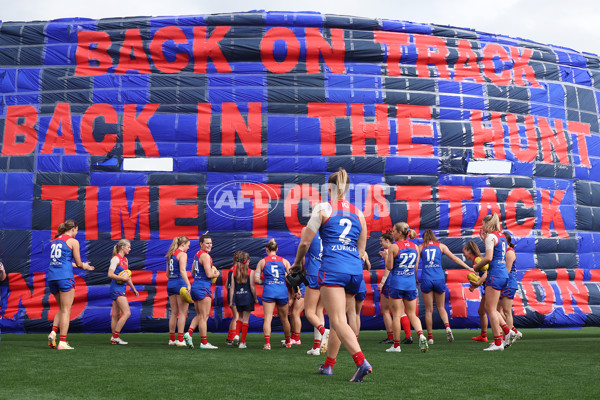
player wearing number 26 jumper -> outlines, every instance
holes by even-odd
[[[328,182],[329,203],[320,203],[314,208],[306,229],[302,233],[293,268],[301,268],[303,259],[318,231],[322,240],[323,250],[318,282],[324,306],[329,316],[331,328],[326,361],[319,368],[319,373],[326,375],[333,375],[333,368],[341,343],[352,356],[357,369],[350,381],[359,383],[368,374],[372,372],[372,368],[363,354],[355,334],[348,323],[346,315],[347,304],[358,291],[363,278],[362,274],[363,264],[361,257],[365,251],[367,232],[365,218],[361,211],[345,199],[350,183],[348,175],[343,168],[330,175]]]
[[[78,229],[78,224],[73,220],[68,220],[58,226],[57,234],[50,244],[50,261],[47,276],[48,285],[51,293],[55,298],[59,305],[59,309],[54,318],[52,330],[48,337],[48,344],[50,348],[58,348],[58,350],[73,350],[66,340],[70,321],[70,313],[74,298],[74,292],[75,284],[73,270],[74,267],[81,268],[85,270],[94,270],[94,267],[81,261],[79,241],[75,239]],[[56,346],[56,333],[60,330],[60,343]]]

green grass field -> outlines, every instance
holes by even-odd
[[[483,352],[484,345],[470,340],[478,331],[455,330],[455,343],[447,343],[443,331],[434,331],[436,342],[426,354],[421,353],[416,344],[402,346],[402,353],[385,353],[388,345],[378,344],[385,332],[361,332],[361,346],[374,371],[363,383],[348,383],[355,369],[351,357],[342,349],[332,377],[317,374],[317,366],[324,361],[324,356],[310,356],[305,353],[312,342],[312,333],[302,333],[303,345],[287,349],[275,346],[284,335],[273,333],[273,351],[262,351],[263,338],[261,334],[249,334],[246,350],[224,345],[225,334],[209,334],[209,340],[221,348],[211,351],[167,346],[168,334],[123,334],[123,339],[130,342],[127,346],[110,345],[108,334],[70,334],[69,341],[76,351],[55,351],[47,348],[46,335],[32,334],[25,335],[3,334],[0,344],[0,399],[77,399],[96,398],[125,399],[313,399],[358,398],[461,399],[600,399],[600,328],[584,328],[580,329],[523,329],[524,337],[504,352]]]

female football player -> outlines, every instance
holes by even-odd
[[[137,298],[139,294],[134,285],[130,275],[119,276],[122,272],[129,269],[126,255],[128,255],[131,249],[130,241],[126,239],[122,239],[113,247],[113,256],[111,259],[107,277],[111,279],[110,291],[112,300],[111,325],[112,336],[110,340],[112,344],[123,345],[129,344],[120,338],[120,332],[131,314],[129,304],[126,295],[126,286],[128,283]]]
[[[275,304],[277,307],[279,316],[284,330],[285,340],[284,346],[288,348],[291,347],[291,341],[290,324],[288,318],[288,305],[289,300],[287,287],[285,277],[290,267],[289,262],[276,254],[278,247],[275,240],[271,239],[266,246],[266,250],[267,256],[260,260],[257,265],[255,273],[255,283],[264,284],[263,297],[262,295],[264,314],[264,319],[263,330],[265,341],[264,350],[271,350],[271,345],[270,341],[271,333],[271,326]],[[264,281],[260,279],[264,275]]]
[[[199,237],[200,250],[196,254],[192,266],[192,272],[194,279],[191,289],[191,296],[195,306],[196,315],[191,322],[188,331],[184,336],[185,343],[189,348],[193,348],[193,341],[192,337],[194,330],[198,327],[201,339],[200,349],[207,350],[217,349],[218,347],[211,344],[207,341],[207,323],[210,313],[212,301],[212,293],[211,289],[212,279],[217,278],[220,274],[213,266],[212,259],[209,254],[212,248],[212,238],[206,233]]]
[[[485,308],[485,282],[487,278],[487,272],[488,266],[486,265],[478,272],[479,276],[479,280],[476,282],[471,282],[469,290],[473,291],[480,288],[481,294],[481,299],[478,312],[480,318],[481,334],[471,338],[475,341],[480,341],[484,343],[488,343],[487,332],[488,320]],[[480,249],[474,241],[470,241],[462,248],[465,259],[471,262],[474,267],[481,259]]]
[[[58,226],[56,235],[50,244],[50,261],[47,276],[47,282],[50,292],[56,299],[59,309],[54,318],[52,330],[48,337],[48,343],[50,348],[61,350],[70,350],[75,349],[67,343],[67,337],[70,320],[71,308],[73,303],[75,283],[74,277],[73,268],[80,268],[86,270],[95,270],[88,262],[81,262],[80,245],[78,241],[75,237],[78,231],[78,224],[73,220],[68,220]],[[60,334],[58,346],[56,344],[56,332]]]
[[[394,344],[386,352],[400,352],[400,314],[405,311],[412,325],[417,331],[419,338],[419,346],[422,352],[426,352],[428,348],[427,340],[423,334],[421,322],[416,314],[417,292],[417,275],[420,256],[417,245],[409,240],[417,237],[416,232],[409,228],[408,224],[404,222],[399,222],[394,225],[393,236],[396,241],[388,250],[386,262],[386,269],[390,271],[387,279],[391,279],[389,291],[393,316]],[[400,304],[404,304],[404,311],[401,309]]]
[[[514,334],[503,321],[503,318],[497,309],[500,295],[502,290],[506,289],[508,285],[508,273],[506,269],[506,254],[507,244],[505,236],[501,233],[501,225],[497,214],[493,214],[484,216],[482,223],[482,227],[480,231],[480,236],[484,242],[486,251],[484,256],[473,268],[476,272],[489,263],[488,276],[486,280],[485,301],[485,306],[490,322],[494,337],[494,342],[484,351],[500,351],[504,350],[503,333],[509,337],[505,339],[505,342],[511,342]]]
[[[516,339],[520,339],[522,337],[522,333],[515,328],[512,310],[514,297],[518,288],[517,273],[515,262],[516,260],[516,254],[514,250],[515,245],[512,241],[512,237],[508,232],[504,232],[508,246],[506,254],[506,266],[509,276],[509,280],[507,289],[503,290],[500,297],[500,302],[497,310],[501,312],[507,324],[514,333],[514,335],[510,335],[510,341],[505,341],[506,347],[510,346]]]
[[[168,344],[183,347],[187,346],[184,340],[184,330],[189,304],[184,301],[180,295],[180,289],[185,286],[189,292],[191,286],[187,274],[187,251],[190,245],[190,240],[184,236],[180,236],[174,238],[166,255],[167,263],[167,269],[166,273],[168,278],[167,289],[171,311],[169,322],[170,339]],[[177,328],[177,340],[175,340],[175,331]]]
[[[360,283],[363,279],[362,275],[363,263],[360,256],[365,252],[367,233],[365,218],[361,211],[344,199],[349,188],[350,180],[345,170],[341,168],[336,172],[331,174],[328,181],[330,203],[320,203],[314,208],[307,226],[302,235],[293,268],[300,268],[305,255],[318,230],[323,244],[323,253],[319,275],[320,293],[330,321],[332,332],[329,339],[326,362],[319,367],[319,374],[331,375],[341,343],[352,356],[357,369],[350,381],[361,382],[364,376],[372,372],[372,367],[365,358],[357,339],[347,320],[346,313],[346,304],[359,291]]]
[[[249,268],[249,254],[242,251],[237,251],[234,255],[234,274],[231,285],[230,304],[235,304],[239,317],[236,327],[236,333],[235,337],[239,337],[239,343],[238,348],[243,349],[247,348],[246,343],[246,339],[249,326],[249,318],[254,308],[254,304],[258,303],[256,293],[254,276],[255,272]]]
[[[449,250],[447,246],[439,242],[431,229],[427,229],[423,235],[423,242],[419,247],[420,256],[423,261],[423,266],[420,283],[422,293],[425,306],[425,319],[428,335],[428,345],[433,344],[433,306],[434,298],[441,319],[444,324],[448,342],[453,342],[454,338],[449,323],[448,315],[445,309],[445,294],[447,289],[446,284],[445,274],[442,268],[442,254],[446,255],[455,263],[474,273],[473,269],[466,264]]]

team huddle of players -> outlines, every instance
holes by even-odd
[[[341,343],[351,355],[358,368],[350,381],[359,382],[373,370],[362,352],[358,339],[360,328],[360,312],[366,293],[363,270],[371,267],[365,251],[367,232],[365,219],[361,211],[345,199],[350,181],[345,170],[341,169],[328,177],[330,202],[315,205],[307,226],[303,229],[294,264],[277,255],[277,243],[272,238],[266,245],[266,256],[258,262],[255,271],[249,268],[249,254],[238,250],[233,257],[233,268],[228,279],[228,299],[234,314],[226,342],[245,349],[250,315],[258,301],[255,284],[263,284],[262,302],[264,313],[264,350],[271,350],[271,321],[276,306],[284,331],[283,347],[300,344],[301,311],[314,327],[314,343],[308,354],[328,353],[325,362],[319,366],[319,374],[332,375]],[[479,276],[471,277],[470,290],[481,290],[483,294],[479,310],[482,330],[473,340],[487,342],[488,317],[495,338],[486,351],[504,350],[522,335],[513,326],[512,301],[517,288],[514,247],[508,234],[503,234],[498,216],[494,214],[484,217],[480,236],[485,245],[485,253],[481,255],[477,243],[470,241],[463,249],[463,256],[472,263],[472,268],[457,257],[428,230],[423,233],[422,243],[417,244],[415,231],[405,222],[398,222],[380,238],[385,271],[378,288],[381,293],[381,307],[388,337],[381,342],[392,344],[386,352],[401,352],[401,325],[405,332],[404,343],[412,343],[411,326],[417,330],[419,350],[426,352],[433,343],[432,316],[434,299],[445,329],[447,341],[454,340],[445,306],[446,281],[441,259],[444,254],[457,264]],[[198,329],[201,349],[217,349],[207,339],[207,325],[212,303],[211,285],[220,274],[213,266],[211,256],[212,238],[206,233],[199,238],[200,250],[195,254],[192,264],[193,284],[189,280],[187,270],[187,253],[191,241],[185,236],[175,237],[166,255],[168,280],[167,289],[171,311],[169,322],[170,345],[194,348],[193,333]],[[74,294],[73,268],[95,269],[81,261],[76,222],[69,219],[59,226],[57,235],[51,243],[50,265],[48,271],[48,285],[59,306],[48,341],[50,347],[61,350],[72,349],[66,340]],[[120,336],[120,331],[131,314],[125,293],[127,284],[138,295],[132,280],[126,257],[132,248],[130,242],[123,238],[114,247],[108,273],[111,283],[112,310],[110,343],[121,345],[127,344]],[[426,338],[417,312],[417,287],[419,283],[425,305]],[[306,283],[291,289],[285,277],[301,274],[306,276]],[[187,312],[190,303],[194,304],[196,315],[185,332]],[[330,329],[325,329],[324,310],[328,313]],[[420,265],[422,269],[419,282],[416,275]]]

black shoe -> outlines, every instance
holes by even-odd
[[[226,344],[229,345],[233,345],[233,341],[231,340],[226,339]]]
[[[410,337],[408,337],[401,341],[401,344],[413,344],[413,340],[412,336]]]
[[[381,344],[393,344],[393,340],[388,338],[386,338],[382,340],[378,343]]]

